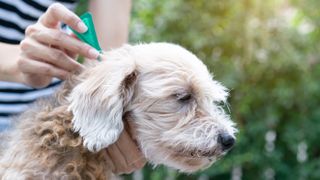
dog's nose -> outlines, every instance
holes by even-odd
[[[223,151],[224,150],[228,150],[231,149],[235,142],[235,138],[230,135],[227,133],[222,133],[218,135],[218,144],[219,142],[222,146]]]

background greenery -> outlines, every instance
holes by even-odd
[[[320,179],[320,113],[319,109],[320,99],[320,84],[318,80],[320,76],[320,29],[320,0],[225,0],[221,1],[189,0],[133,0],[133,8],[130,39],[131,43],[157,41],[164,41],[178,43],[195,53],[206,63],[217,79],[231,90],[230,104],[232,117],[237,124],[240,131],[237,136],[237,143],[233,150],[223,159],[219,161],[207,170],[191,175],[181,174],[163,167],[153,169],[149,166],[145,167],[143,171],[132,176],[125,176],[125,179],[137,179],[141,178],[154,180],[167,179],[299,179]]]

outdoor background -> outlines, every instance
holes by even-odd
[[[130,43],[157,41],[166,41],[180,44],[193,52],[206,63],[217,79],[230,89],[231,95],[229,100],[232,119],[236,122],[240,131],[237,135],[237,142],[233,150],[224,158],[206,170],[192,175],[187,175],[162,167],[153,168],[149,166],[131,176],[125,176],[124,179],[139,179],[143,178],[148,180],[177,179],[230,179],[234,180],[269,179],[291,180],[298,179],[320,179],[320,79],[320,0],[314,0],[151,0],[133,0],[133,6],[130,39]]]

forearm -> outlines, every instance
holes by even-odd
[[[20,50],[19,45],[13,45],[4,43],[0,43],[0,80],[2,81],[21,82],[21,75],[18,68],[17,64],[20,52]]]
[[[111,48],[116,48],[120,46],[128,41],[129,27],[131,8],[131,0],[91,0],[89,3],[89,11],[92,12],[99,40],[102,49],[107,50]]]

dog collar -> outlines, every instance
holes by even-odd
[[[82,33],[80,33],[76,31],[70,27],[69,27],[78,38],[82,41],[88,44],[93,47],[100,52],[101,55],[102,51],[102,50],[99,44],[95,29],[94,24],[93,22],[91,13],[87,12],[86,13],[80,16],[80,17],[83,22],[88,28],[88,29],[86,32]],[[98,57],[98,61],[101,61],[101,59],[99,55]]]

